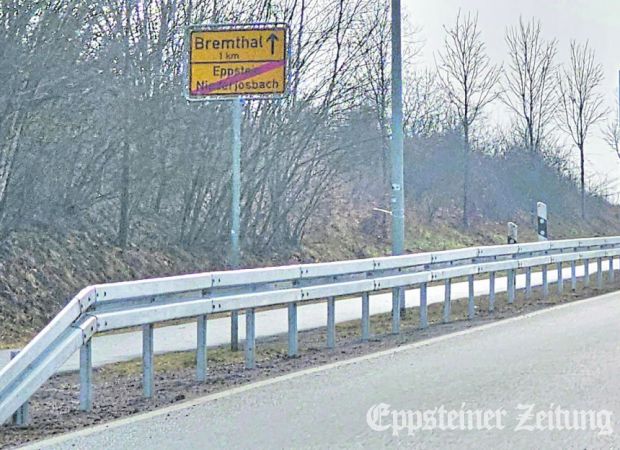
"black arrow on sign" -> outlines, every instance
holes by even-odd
[[[275,53],[275,44],[279,39],[273,32],[267,39],[267,41],[271,43],[271,54],[274,55]]]

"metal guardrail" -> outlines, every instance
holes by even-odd
[[[508,302],[515,300],[515,282],[517,271],[522,270],[526,276],[526,295],[532,295],[531,268],[542,266],[543,294],[548,294],[547,272],[549,264],[555,264],[558,271],[558,292],[563,290],[562,263],[571,263],[571,287],[576,288],[576,262],[585,261],[585,283],[589,282],[589,261],[597,260],[597,283],[602,286],[602,260],[609,258],[609,277],[613,279],[613,261],[620,253],[620,236],[479,247],[408,255],[337,262],[205,273],[90,286],[84,289],[13,359],[0,372],[0,424],[4,422],[27,403],[29,399],[76,351],[80,350],[80,409],[89,410],[92,406],[92,336],[97,333],[135,326],[143,326],[143,388],[145,396],[151,397],[153,387],[153,323],[197,317],[197,379],[206,379],[207,362],[206,341],[208,315],[245,310],[246,320],[245,360],[247,369],[255,367],[255,309],[265,307],[288,306],[289,356],[297,355],[297,304],[326,299],[328,309],[327,328],[327,346],[333,348],[335,340],[335,297],[362,296],[362,340],[369,339],[369,294],[389,290],[393,292],[392,331],[398,334],[400,327],[399,303],[406,289],[420,287],[420,327],[428,326],[426,294],[428,283],[445,282],[444,321],[450,321],[450,284],[453,279],[467,277],[469,284],[468,315],[472,319],[475,314],[473,284],[475,275],[489,274],[489,308],[494,308],[496,272],[506,272],[508,279]]]

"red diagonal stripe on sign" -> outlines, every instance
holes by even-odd
[[[248,71],[225,78],[206,87],[192,91],[192,95],[205,95],[217,90],[226,88],[239,82],[247,80],[257,76],[284,66],[285,61],[274,61],[263,64]]]

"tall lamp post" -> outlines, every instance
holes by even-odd
[[[392,98],[391,133],[391,199],[392,221],[392,255],[401,255],[404,251],[404,219],[403,152],[404,143],[403,132],[403,109],[402,76],[401,0],[392,0],[391,4],[392,26],[392,75],[391,92]],[[405,307],[404,296],[404,290],[400,289],[393,290],[393,305],[392,330],[395,334],[399,331],[400,321],[399,307],[403,311]]]

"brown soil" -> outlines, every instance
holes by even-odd
[[[0,348],[22,347],[54,317],[72,296],[89,284],[122,281],[225,269],[226,257],[209,248],[193,248],[188,252],[174,242],[160,242],[156,236],[139,243],[132,243],[124,250],[117,247],[108,235],[94,231],[34,229],[9,232],[0,242]],[[346,192],[339,195],[314,217],[301,244],[294,248],[272,249],[261,255],[243,253],[243,267],[259,267],[298,263],[334,261],[388,255],[390,248],[390,222],[383,213],[379,214],[373,208],[386,206],[371,197],[355,201]],[[505,243],[505,223],[476,216],[468,229],[462,229],[459,209],[439,209],[431,220],[414,204],[408,205],[406,252],[443,250],[478,245]],[[610,206],[601,217],[587,221],[553,218],[553,239],[583,236],[612,235],[620,232],[617,208]],[[520,226],[519,234],[523,242],[536,239],[530,215],[523,213],[513,218]]]

